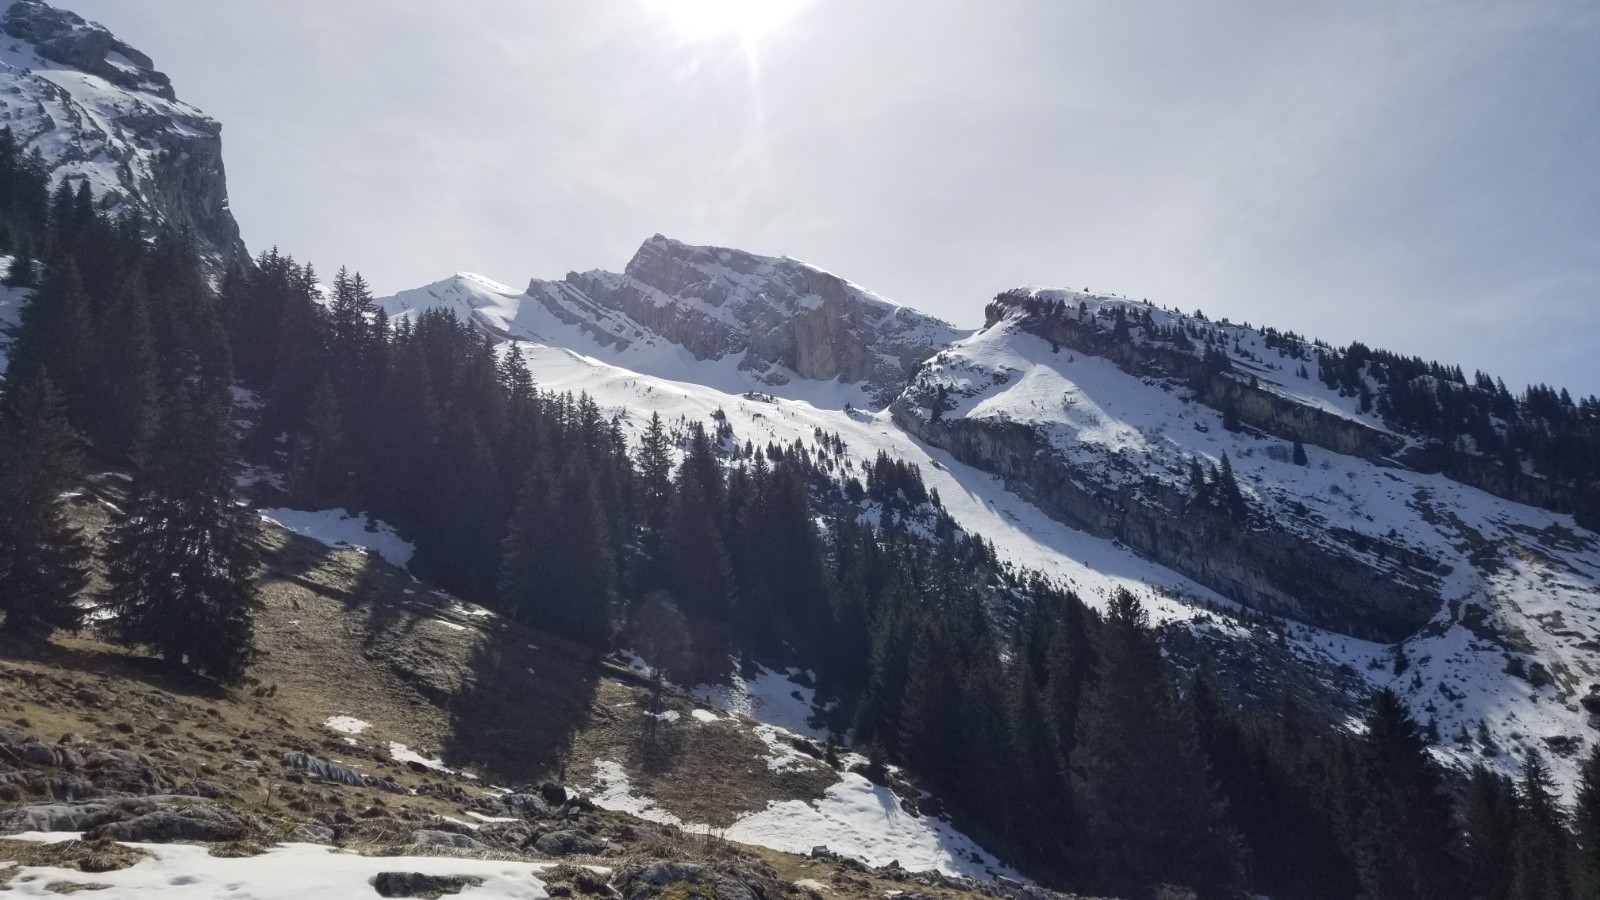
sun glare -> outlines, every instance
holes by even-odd
[[[775,31],[793,17],[806,0],[650,0],[650,5],[667,19],[673,27],[689,37],[698,38],[733,36],[749,41],[761,38]]]

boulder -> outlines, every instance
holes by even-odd
[[[124,842],[169,843],[176,841],[239,841],[256,834],[262,830],[258,824],[238,814],[217,807],[196,806],[176,809],[161,809],[120,821],[108,822],[94,827],[85,833],[87,838],[107,838]]]
[[[581,831],[575,830],[562,830],[543,835],[534,842],[534,848],[545,855],[552,857],[560,857],[577,854],[590,855],[598,855],[606,850],[608,845]]]
[[[379,896],[389,898],[424,898],[434,900],[446,895],[458,894],[465,888],[483,884],[484,879],[475,876],[455,875],[433,875],[411,872],[383,872],[373,877],[373,886]]]
[[[411,834],[411,842],[414,846],[427,847],[443,847],[475,851],[485,851],[489,848],[475,839],[462,834],[435,829],[418,829]]]

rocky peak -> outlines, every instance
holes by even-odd
[[[652,333],[681,346],[700,360],[739,357],[740,368],[768,384],[782,385],[793,377],[858,384],[874,399],[885,404],[901,391],[916,364],[963,335],[946,322],[891,302],[831,273],[787,257],[765,257],[734,249],[691,245],[657,235],[645,242],[621,274],[598,271],[569,274],[561,284],[534,280],[528,293],[569,323],[579,324],[602,342],[626,342],[630,332]]]
[[[42,58],[98,76],[119,87],[154,94],[168,100],[176,99],[169,77],[155,69],[153,61],[146,55],[118,39],[102,26],[85,20],[72,12],[55,8],[39,0],[16,0],[6,11],[0,26],[7,34],[31,43]]]
[[[26,150],[38,149],[51,169],[54,182],[88,183],[100,203],[110,209],[138,209],[151,221],[189,230],[201,245],[213,276],[249,257],[229,207],[218,122],[177,99],[168,77],[155,69],[149,57],[123,42],[101,26],[37,0],[0,1],[0,118]]]

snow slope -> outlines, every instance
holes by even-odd
[[[1443,601],[1435,620],[1400,646],[1404,671],[1395,674],[1396,648],[1293,625],[1301,652],[1326,664],[1351,666],[1377,685],[1390,685],[1407,697],[1423,723],[1432,721],[1447,744],[1441,753],[1457,763],[1479,758],[1509,769],[1527,748],[1548,754],[1565,783],[1572,784],[1578,750],[1592,738],[1582,700],[1600,678],[1596,601],[1600,596],[1600,541],[1565,516],[1504,500],[1454,481],[1309,447],[1309,466],[1294,465],[1287,442],[1245,431],[1229,432],[1217,411],[1193,401],[1186,388],[1161,378],[1132,376],[1107,359],[1059,350],[1005,318],[929,360],[918,373],[919,388],[945,387],[952,404],[945,417],[1027,424],[1083,477],[1107,486],[1146,489],[1153,481],[1178,492],[1186,489],[1189,459],[1216,465],[1227,454],[1241,487],[1259,512],[1307,542],[1328,544],[1353,553],[1351,534],[1415,552],[1440,564],[1431,577]],[[1260,377],[1284,393],[1378,427],[1382,424],[1360,412],[1355,398],[1342,398],[1313,380],[1282,376],[1301,362],[1262,362]],[[1548,669],[1552,683],[1540,687],[1505,671],[1511,659]],[[1254,330],[1230,325],[1233,340],[1272,356]],[[1480,721],[1496,739],[1494,750],[1457,736],[1475,736]],[[1071,294],[1068,303],[1121,303],[1125,301]]]

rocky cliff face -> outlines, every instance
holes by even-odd
[[[1176,486],[1108,480],[1095,468],[1056,451],[1044,431],[1028,424],[998,420],[928,418],[908,396],[891,407],[895,423],[925,442],[948,451],[959,460],[1003,477],[1006,486],[1051,516],[1097,536],[1112,539],[1246,607],[1273,615],[1360,637],[1389,642],[1401,640],[1425,626],[1441,606],[1435,561],[1398,545],[1372,559],[1347,542],[1354,536],[1331,531],[1318,538],[1283,529],[1241,525],[1222,511],[1197,502]]]
[[[151,60],[100,26],[36,0],[0,4],[0,120],[26,149],[39,149],[57,182],[88,182],[100,202],[113,209],[135,209],[165,226],[188,229],[201,244],[214,275],[249,256],[229,207],[218,122],[177,99],[168,77],[154,68]]]
[[[936,318],[894,304],[839,277],[793,259],[764,257],[729,249],[689,245],[657,235],[644,243],[622,274],[596,271],[569,274],[563,282],[533,281],[527,295],[566,323],[579,325],[604,344],[628,343],[644,332],[682,347],[699,360],[739,358],[739,368],[777,386],[795,378],[858,384],[879,403],[885,404],[900,392],[918,363],[963,334]]]

